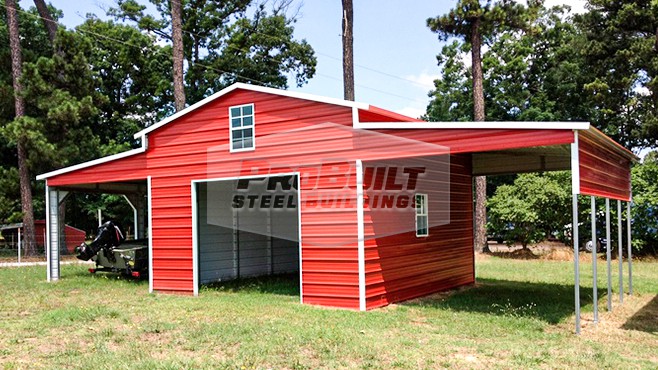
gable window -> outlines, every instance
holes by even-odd
[[[253,150],[255,147],[255,138],[254,125],[255,121],[253,104],[246,104],[248,105],[235,106],[229,108],[230,136],[230,152],[236,151]]]
[[[428,218],[428,198],[427,194],[415,194],[416,235],[418,237],[425,237],[429,235]]]

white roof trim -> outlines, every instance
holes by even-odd
[[[67,167],[54,171],[39,175],[35,178],[38,180],[44,180],[54,176],[56,176],[81,169],[112,161],[131,156],[142,153],[146,152],[146,139],[144,136],[142,139],[142,146],[139,148],[100,158],[90,161]]]
[[[333,98],[298,92],[289,91],[255,85],[240,83],[236,83],[188,107],[135,134],[134,137],[138,138],[151,132],[184,115],[214,100],[235,90],[240,89],[294,98],[313,101],[335,105],[363,109],[369,109],[369,104],[362,103]]]
[[[573,130],[587,130],[590,126],[590,122],[520,122],[516,121],[500,122],[483,122],[361,122],[355,123],[354,128],[359,129],[534,129],[549,129],[562,130],[566,129]]]

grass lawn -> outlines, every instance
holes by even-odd
[[[0,366],[7,368],[219,368],[240,369],[263,368],[573,368],[658,368],[658,262],[638,262],[634,264],[634,296],[625,296],[623,306],[618,304],[618,294],[614,294],[614,312],[606,313],[605,262],[599,265],[601,323],[595,326],[589,320],[592,316],[591,263],[582,263],[583,331],[581,337],[573,335],[573,266],[567,262],[535,260],[517,260],[483,257],[477,261],[478,285],[365,313],[300,305],[296,279],[283,277],[237,282],[202,289],[199,297],[148,294],[148,282],[119,279],[111,275],[90,275],[84,266],[62,265],[62,280],[56,283],[45,283],[45,266],[0,269]]]

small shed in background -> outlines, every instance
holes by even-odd
[[[60,249],[60,253],[74,254],[75,248],[86,240],[86,232],[82,230],[69,225],[64,225],[64,236],[63,245],[65,248]],[[23,230],[23,223],[16,223],[14,224],[0,225],[0,232],[4,240],[5,249],[18,249],[19,233],[22,240]],[[37,247],[43,249],[46,244],[46,224],[45,220],[35,220],[35,236]]]

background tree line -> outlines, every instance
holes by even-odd
[[[546,8],[541,0],[529,1],[527,7],[509,0],[495,1],[460,0],[449,14],[428,20],[428,26],[448,42],[437,57],[441,73],[435,84],[425,118],[434,121],[471,121],[473,116],[474,61],[464,57],[473,51],[474,45],[463,26],[479,21],[483,51],[481,58],[483,93],[487,121],[588,121],[608,135],[636,153],[643,149],[654,149],[658,144],[658,2],[647,0],[588,0],[585,14],[571,15],[567,6]],[[514,231],[508,235],[525,243],[542,240],[552,233],[559,232],[570,220],[570,182],[568,174],[533,174],[489,179],[489,224],[501,228],[514,225]],[[658,179],[656,155],[651,154],[642,163],[635,165],[632,174],[634,203],[633,214],[634,241],[637,251],[655,254],[658,249],[658,191],[655,183]]]
[[[44,184],[33,179],[37,174],[129,149],[139,144],[132,137],[134,133],[182,108],[186,101],[193,103],[237,81],[286,89],[290,74],[297,85],[302,85],[315,74],[316,59],[312,48],[305,40],[294,37],[295,10],[289,0],[260,3],[250,0],[211,1],[203,0],[150,0],[156,10],[155,14],[145,12],[145,6],[134,0],[120,1],[107,13],[113,20],[104,20],[89,14],[82,24],[72,29],[67,29],[58,23],[62,12],[40,1],[35,1],[36,8],[22,9],[14,0],[0,0],[0,171],[0,223],[21,222],[27,217],[21,199],[17,145],[24,148],[26,166],[29,173],[28,190],[36,219],[44,219]],[[67,222],[88,231],[94,231],[96,209],[103,208],[106,215],[129,224],[131,212],[120,197],[107,195],[76,194],[67,204]],[[173,68],[176,27],[180,32],[185,66],[183,100],[175,102],[174,74],[183,72]],[[178,10],[182,22],[177,24],[171,10]],[[17,70],[11,66],[17,54],[21,57]],[[19,112],[16,108],[18,99],[25,108]],[[34,247],[26,243],[27,252],[34,252]],[[11,45],[10,34],[18,41]],[[17,27],[12,28],[11,20],[16,20]],[[23,86],[17,90],[14,80]]]
[[[267,5],[250,0],[149,0],[157,11],[147,12],[144,3],[136,0],[120,0],[108,11],[111,21],[89,15],[81,25],[68,30],[57,23],[63,13],[39,0],[29,9],[22,9],[12,0],[0,0],[0,207],[0,223],[19,222],[26,216],[21,200],[18,144],[24,145],[25,162],[31,175],[29,185],[35,217],[44,218],[43,182],[36,182],[33,175],[136,147],[133,133],[237,81],[287,88],[289,74],[298,86],[314,76],[316,61],[312,47],[305,40],[294,38],[295,9],[291,8],[293,0],[278,0]],[[657,93],[658,83],[658,5],[651,1],[589,0],[586,13],[571,16],[565,7],[546,8],[541,0],[530,0],[525,6],[510,0],[459,0],[448,14],[427,20],[429,28],[447,42],[437,57],[440,70],[425,118],[434,121],[469,120],[588,121],[630,149],[655,148],[658,143]],[[537,189],[537,198],[556,200],[569,185],[565,174],[539,175],[489,179],[490,212],[500,221],[520,217],[540,219],[542,233],[527,233],[537,239],[562,222],[558,215],[535,214],[532,207],[522,212],[503,212],[523,209],[498,200],[521,194],[514,186]],[[633,169],[637,247],[648,250],[656,248],[656,211],[658,197],[655,185],[656,156],[649,156],[647,161]],[[132,216],[120,197],[77,193],[67,205],[67,221],[88,231],[94,230],[96,208],[103,208],[107,216],[128,222]],[[344,0],[345,97],[354,99],[351,44],[353,19],[351,1]],[[13,81],[9,4],[15,10],[21,55],[21,89],[17,92]],[[24,112],[17,118],[15,101],[17,96],[23,99]]]

